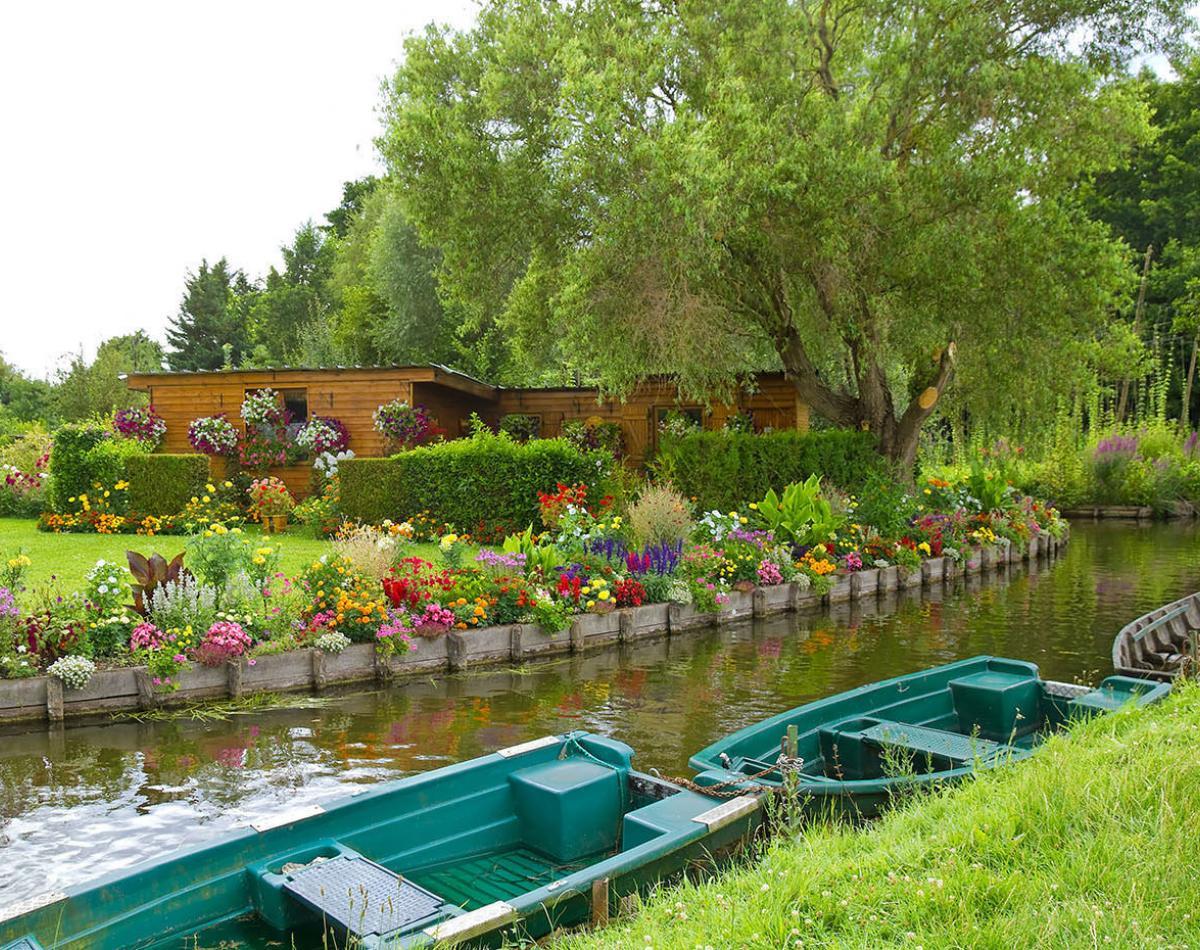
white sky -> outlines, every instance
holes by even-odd
[[[401,53],[401,38],[433,19],[461,26],[470,22],[476,6],[468,0],[342,0],[331,2],[260,0],[192,2],[59,2],[41,0],[0,6],[0,354],[34,375],[47,375],[64,354],[83,348],[90,356],[101,339],[141,328],[160,339],[168,318],[176,313],[187,270],[223,256],[252,275],[263,274],[298,225],[338,205],[343,182],[379,170],[372,143],[378,129],[378,87]]]

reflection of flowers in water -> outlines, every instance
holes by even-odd
[[[767,658],[779,658],[782,654],[782,639],[774,637],[767,638],[759,642],[757,652],[760,657]]]
[[[235,746],[220,748],[216,752],[214,758],[217,763],[224,766],[232,768],[242,768],[245,764],[246,749]]]

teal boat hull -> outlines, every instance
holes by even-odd
[[[1097,689],[1042,680],[1034,663],[982,656],[874,683],[800,706],[725,737],[690,758],[698,786],[726,790],[738,788],[776,790],[787,784],[801,809],[810,814],[874,818],[899,795],[959,781],[981,768],[993,768],[1030,756],[1044,738],[1078,718],[1113,710],[1127,703],[1145,704],[1160,701],[1171,686],[1123,676],[1108,677]],[[787,748],[790,730],[795,749]]]
[[[690,791],[632,770],[632,750],[622,743],[581,732],[537,741],[371,789],[297,814],[270,816],[215,843],[171,855],[107,877],[0,918],[0,948],[19,940],[38,940],[44,947],[101,950],[215,945],[224,930],[252,925],[286,946],[321,946],[326,931],[341,936],[336,945],[362,948],[430,946],[441,941],[494,944],[515,933],[532,938],[603,915],[608,905],[698,864],[714,865],[745,842],[762,820],[757,797],[746,795],[728,801]]]

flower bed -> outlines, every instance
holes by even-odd
[[[253,540],[241,532],[232,482],[209,486],[190,502],[189,536],[173,559],[129,554],[129,567],[98,562],[79,591],[24,588],[28,559],[12,555],[0,575],[0,674],[15,679],[46,671],[54,676],[45,701],[82,702],[91,678],[114,667],[138,665],[137,693],[143,705],[180,691],[187,697],[239,692],[285,681],[307,686],[363,673],[360,660],[369,653],[376,677],[518,659],[814,604],[869,598],[885,591],[1007,565],[1018,553],[1051,550],[1066,528],[1052,509],[1000,487],[983,503],[964,486],[931,479],[917,491],[881,484],[860,500],[825,488],[815,476],[733,510],[696,513],[668,484],[647,485],[621,503],[580,481],[535,490],[539,523],[491,548],[472,550],[453,526],[422,516],[402,522],[342,527],[327,552],[292,577],[279,570],[279,544]],[[91,518],[107,517],[110,492],[82,499]],[[282,496],[278,484],[262,479],[249,488],[255,502]],[[420,558],[409,547],[416,540],[437,541],[437,555]]]

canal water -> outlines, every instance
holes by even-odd
[[[409,775],[550,733],[580,728],[622,739],[636,748],[638,767],[683,775],[689,755],[720,736],[792,706],[867,682],[970,656],[992,654],[1035,661],[1048,679],[1095,682],[1111,670],[1110,646],[1117,629],[1134,617],[1200,587],[1200,534],[1195,526],[1101,523],[1076,525],[1065,553],[1053,565],[1015,566],[987,581],[972,578],[899,597],[700,631],[520,668],[409,682],[387,689],[323,698],[315,705],[233,716],[226,721],[130,722],[0,733],[0,905],[90,879],[181,847],[199,844],[260,816],[344,794],[348,789]]]

